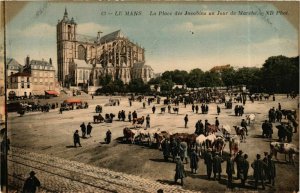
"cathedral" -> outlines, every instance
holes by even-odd
[[[57,53],[58,75],[58,79],[61,84],[66,87],[75,86],[75,87],[84,88],[91,86],[96,87],[100,87],[100,79],[105,76],[110,75],[113,80],[120,79],[127,85],[131,79],[141,78],[145,82],[149,81],[153,76],[153,71],[151,67],[145,64],[145,50],[140,46],[132,42],[119,30],[103,36],[101,37],[101,31],[98,32],[96,37],[79,34],[77,32],[77,24],[73,18],[69,19],[67,10],[65,8],[63,19],[58,21],[57,28]]]

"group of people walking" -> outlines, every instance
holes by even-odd
[[[263,189],[265,189],[265,181],[267,180],[271,186],[275,186],[276,168],[272,156],[265,152],[265,156],[262,160],[260,154],[256,154],[256,158],[250,165],[248,160],[248,155],[243,153],[244,152],[240,150],[236,155],[223,156],[209,148],[204,155],[204,163],[206,167],[206,174],[208,180],[216,180],[220,181],[222,177],[222,166],[223,162],[226,162],[227,186],[228,188],[233,189],[235,185],[233,182],[235,173],[236,175],[236,180],[240,180],[240,187],[245,187],[247,182],[249,178],[249,174],[250,166],[253,170],[253,178],[254,184],[253,188],[257,189],[260,183]],[[183,185],[186,174],[184,167],[183,161],[180,156],[176,156],[176,164],[175,175],[174,179],[176,184],[179,178],[181,181],[181,185]],[[199,167],[198,163],[199,159],[198,155],[193,148],[190,154],[190,164],[191,174],[196,174]]]

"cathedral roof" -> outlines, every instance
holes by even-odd
[[[123,33],[122,34],[121,30],[116,30],[118,31],[115,31],[102,37],[101,38],[101,43],[109,42],[117,39],[118,38],[123,38],[125,37]]]
[[[103,36],[102,38],[101,36],[101,44],[103,43],[107,43],[115,40],[119,38],[123,38],[126,36],[120,31],[122,30],[118,30]],[[97,40],[97,38],[92,36],[87,35],[77,34],[76,36],[76,40],[78,41],[91,43],[95,43]]]
[[[92,68],[92,65],[87,63],[85,60],[74,59],[74,64],[78,65],[77,66],[77,67],[82,68]]]
[[[144,61],[141,62],[138,62],[133,64],[133,68],[148,68],[152,69],[151,66],[147,65],[146,66]]]

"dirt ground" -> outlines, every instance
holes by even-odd
[[[111,123],[105,123],[93,124],[92,137],[85,139],[81,139],[82,148],[73,148],[73,133],[77,128],[81,133],[79,125],[83,122],[87,123],[93,121],[91,116],[95,115],[95,106],[98,104],[103,106],[103,111],[102,115],[106,113],[113,113],[117,115],[118,111],[125,110],[126,114],[130,111],[137,111],[138,117],[150,114],[151,120],[151,129],[156,129],[167,130],[173,133],[180,132],[194,133],[195,128],[195,124],[198,119],[207,120],[213,124],[217,115],[216,104],[209,104],[209,113],[204,115],[193,113],[190,104],[186,108],[180,103],[179,114],[160,113],[160,107],[165,106],[154,103],[144,109],[142,107],[142,103],[136,102],[130,107],[127,97],[112,97],[121,99],[120,106],[104,106],[108,101],[110,97],[100,96],[95,96],[93,100],[88,96],[81,96],[81,98],[89,103],[89,108],[64,112],[60,115],[57,108],[47,113],[37,112],[28,113],[21,117],[16,113],[8,113],[8,128],[12,146],[23,148],[30,151],[47,154],[96,166],[108,168],[117,171],[135,175],[159,181],[168,184],[172,184],[175,171],[175,164],[171,162],[164,162],[162,152],[156,149],[141,145],[120,143],[118,139],[123,136],[123,128],[132,125],[127,121],[123,122],[116,119]],[[267,117],[268,110],[272,107],[277,108],[279,102],[284,109],[298,109],[298,98],[294,99],[288,98],[284,95],[276,95],[276,101],[256,101],[252,103],[248,100],[245,106],[245,114],[255,113],[256,117],[255,121],[249,128],[249,135],[246,140],[246,143],[241,143],[240,149],[249,155],[249,163],[253,162],[257,153],[269,152],[269,146],[270,140],[261,137],[261,124]],[[276,164],[277,174],[275,187],[266,186],[267,192],[290,192],[299,190],[299,155],[296,156],[296,166],[284,162],[284,155],[279,154]],[[199,162],[199,169],[197,174],[191,174],[188,163],[184,166],[188,176],[185,180],[184,188],[197,191],[222,192],[226,191],[227,176],[226,175],[226,163],[222,163],[222,177],[221,181],[206,180],[206,169],[202,158]],[[239,125],[243,117],[238,117],[234,116],[233,109],[225,109],[224,104],[220,104],[222,113],[218,116],[220,124]],[[253,184],[252,175],[253,171],[250,167],[249,173],[250,177],[247,184],[246,188],[239,188],[240,181],[234,180],[236,190],[253,190],[251,186]],[[110,129],[112,133],[112,143],[108,145],[103,143],[107,129]],[[293,144],[299,145],[299,132],[293,135]],[[188,128],[184,128],[184,123],[183,119],[186,113],[189,115]],[[277,140],[277,129],[274,127],[273,141]],[[155,114],[152,114],[151,108],[154,104],[157,108]],[[62,99],[56,98],[57,102],[62,102]],[[224,150],[228,151],[228,142]]]

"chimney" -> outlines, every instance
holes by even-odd
[[[29,66],[30,62],[30,58],[29,55],[27,55],[26,60],[26,64],[24,64]]]
[[[52,65],[52,59],[50,57],[49,62],[49,64]]]

